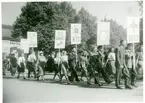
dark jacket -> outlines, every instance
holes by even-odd
[[[115,51],[116,55],[116,65],[117,67],[122,66],[126,65],[125,64],[125,48],[124,47],[120,45],[117,49],[116,47],[116,53]]]

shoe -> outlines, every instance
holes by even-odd
[[[76,82],[80,82],[79,78],[78,80],[77,78]]]
[[[91,85],[91,83],[89,82],[86,83],[89,85]]]
[[[138,86],[134,84],[132,84],[130,85],[137,88]]]
[[[68,80],[67,84],[70,85],[70,82]]]
[[[47,81],[43,80],[41,80],[45,83]]]
[[[99,85],[99,87],[103,86],[103,83],[97,84]]]
[[[116,89],[123,89],[119,86],[117,86]]]
[[[131,89],[129,90],[134,89],[132,87],[128,85],[129,86],[125,86],[125,89]]]
[[[114,81],[108,81],[107,83],[109,84],[113,82]]]

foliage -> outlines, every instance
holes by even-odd
[[[95,46],[96,46],[97,24],[97,18],[91,15],[88,11],[83,8],[81,8],[76,14],[76,11],[69,2],[62,2],[58,3],[54,2],[29,2],[24,5],[21,10],[22,12],[16,20],[14,24],[13,23],[12,37],[17,38],[27,38],[27,31],[36,31],[38,34],[38,50],[44,50],[44,52],[48,53],[52,50],[54,50],[54,46],[55,30],[66,30],[66,36],[67,34],[66,41],[66,49],[70,51],[75,45],[71,45],[70,42],[70,24],[73,23],[81,23],[82,25],[82,34],[81,32],[82,38],[82,43],[78,45],[78,49],[81,50],[87,49],[86,50],[90,49]],[[124,28],[122,26],[118,25],[116,21],[112,20],[113,19],[109,20],[106,19],[105,21],[110,21],[111,25],[111,39],[110,41],[111,45],[115,45],[113,46],[119,45],[119,41],[122,39],[126,39],[126,32]]]
[[[44,50],[45,52],[49,52],[49,50],[53,50],[54,48],[54,42],[55,30],[62,30],[60,29],[66,30],[67,34],[67,38],[70,34],[69,30],[70,24],[71,23],[73,23],[75,19],[76,13],[75,9],[73,9],[71,4],[66,2],[57,3],[55,2],[28,2],[22,9],[21,8],[22,12],[13,25],[12,36],[16,38],[21,36],[22,38],[26,38],[27,36],[27,31],[36,31],[38,34],[38,50]],[[69,40],[67,39],[66,38],[68,44]]]

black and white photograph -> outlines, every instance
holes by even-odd
[[[143,48],[143,0],[137,1],[88,1],[45,1],[37,1],[7,2],[1,1],[1,24],[2,60],[2,97],[3,103],[18,103],[63,102],[143,102]]]

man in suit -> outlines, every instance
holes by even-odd
[[[70,81],[74,81],[74,78],[77,82],[81,81],[78,79],[77,71],[77,67],[76,69],[77,66],[76,57],[76,48],[73,48],[70,54],[69,55],[69,60],[68,60],[71,72],[71,74]]]
[[[130,78],[128,69],[127,68],[125,61],[125,53],[126,41],[125,40],[121,40],[120,43],[119,47],[116,49],[116,68],[117,66],[116,75],[116,83],[115,84],[117,89],[122,89],[120,86],[120,82],[119,84],[121,77],[121,73],[123,73],[125,80],[125,88],[128,89],[132,89],[132,88],[129,84],[129,78]]]

